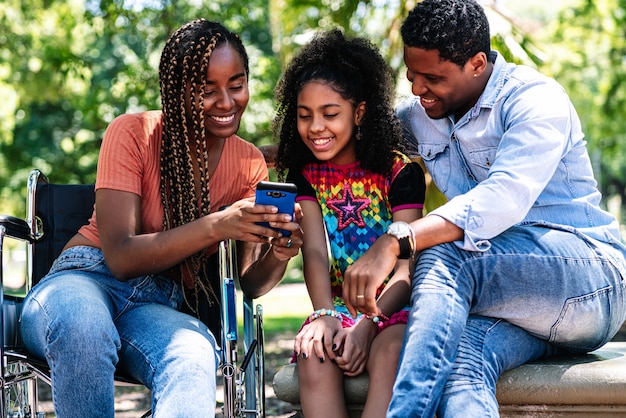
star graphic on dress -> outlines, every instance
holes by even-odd
[[[341,230],[347,227],[351,223],[353,223],[360,227],[365,227],[365,223],[362,217],[361,213],[370,204],[370,199],[366,198],[362,199],[354,199],[350,185],[346,184],[344,187],[343,199],[338,199],[328,200],[327,203],[328,207],[334,210],[339,214],[338,225],[338,229]]]

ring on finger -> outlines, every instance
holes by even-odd
[[[293,243],[292,239],[289,239],[286,244],[287,249],[288,248],[292,248],[293,247]]]
[[[364,297],[364,295],[362,294],[356,295],[356,298],[359,299],[363,299]]]

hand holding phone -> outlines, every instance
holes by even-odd
[[[262,181],[258,183],[256,191],[256,203],[259,204],[276,206],[278,209],[278,213],[288,214],[294,216],[295,199],[297,194],[297,188],[295,184],[291,183],[285,183],[265,181]],[[260,222],[259,225],[265,226],[279,231],[285,236],[291,236],[291,231],[271,227],[268,222]]]

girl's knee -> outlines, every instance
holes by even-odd
[[[318,361],[317,359],[303,359],[299,358],[297,362],[298,377],[300,388],[307,387],[313,387],[320,384],[326,384],[335,376],[342,378],[342,372],[337,366],[327,359],[323,363]]]
[[[389,373],[394,376],[395,376],[398,363],[398,355],[391,355],[391,349],[388,354],[384,354],[375,356],[370,355],[368,359],[367,366],[366,368],[370,376],[371,377],[379,375],[384,375]]]

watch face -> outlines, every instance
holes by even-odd
[[[412,232],[409,225],[404,222],[392,222],[388,228],[388,234],[395,236],[400,246],[400,250],[399,259],[406,259],[410,258],[411,254],[413,253],[414,243],[412,239]]]
[[[388,232],[398,237],[402,237],[407,236],[411,233],[409,233],[407,225],[400,223],[394,222],[388,227]]]

